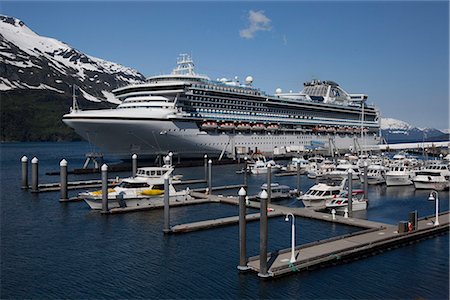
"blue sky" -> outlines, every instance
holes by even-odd
[[[2,13],[22,19],[30,28],[41,35],[57,38],[88,54],[130,66],[147,76],[170,72],[179,53],[191,53],[196,63],[196,71],[214,78],[238,76],[242,79],[249,75],[254,76],[254,85],[272,94],[278,86],[284,90],[300,91],[303,82],[314,78],[334,80],[349,92],[369,94],[369,100],[379,107],[383,117],[397,118],[419,127],[449,128],[449,6],[447,1],[424,2],[352,1],[316,1],[260,2],[256,1],[218,2],[199,1],[195,2],[159,2],[143,1],[131,2],[109,1],[89,2],[29,2],[3,1],[0,8]]]

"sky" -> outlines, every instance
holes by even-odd
[[[272,95],[277,87],[285,91],[301,91],[304,82],[312,79],[333,80],[349,93],[364,93],[369,95],[368,103],[374,103],[380,110],[382,116],[403,120],[414,126],[444,129],[450,128],[449,121],[449,3],[445,1],[276,1],[227,1],[221,2],[199,1],[126,1],[57,1],[15,1],[1,0],[0,13],[22,19],[35,33],[58,39],[87,54],[122,64],[134,68],[146,76],[169,73],[174,67],[179,53],[190,53],[194,60],[197,73],[207,75],[212,79],[237,76],[242,80],[250,74],[254,79],[254,86]]]

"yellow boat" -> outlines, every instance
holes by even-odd
[[[99,190],[95,191],[91,192],[91,193],[93,196],[97,196],[102,195],[102,190]],[[116,191],[115,190],[111,188],[109,190],[108,188],[108,193],[112,193]]]

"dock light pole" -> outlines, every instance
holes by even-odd
[[[108,166],[105,164],[104,163],[101,167],[101,171],[102,191],[102,213],[107,213],[109,212],[108,203]]]
[[[431,201],[435,201],[435,219],[434,226],[438,226],[439,224],[438,216],[439,212],[439,203],[438,192],[433,190],[430,194],[428,200]]]
[[[289,221],[289,217],[290,215],[292,219],[291,230],[291,257],[289,262],[291,263],[295,263],[296,262],[295,253],[295,218],[293,214],[292,213],[288,213],[285,218],[286,223],[287,222]]]
[[[268,219],[267,204],[268,196],[267,191],[263,190],[260,196],[260,269],[258,275],[260,277],[268,277],[267,268],[267,261],[268,227]]]
[[[137,156],[138,158],[137,154],[133,154],[132,157],[132,176],[135,177],[137,173]]]
[[[27,189],[29,188],[28,183],[28,158],[25,156],[24,155],[21,159],[22,174],[21,181],[21,188],[23,189]]]
[[[239,242],[240,256],[238,270],[243,271],[248,270],[246,254],[246,198],[246,191],[242,186],[238,193],[239,197]]]
[[[352,198],[353,191],[352,182],[353,170],[350,168],[348,171],[348,215],[351,219],[352,217],[352,211],[353,213],[352,204]],[[366,179],[365,183],[367,181]]]

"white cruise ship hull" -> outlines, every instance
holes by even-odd
[[[330,136],[307,133],[284,134],[283,132],[265,132],[261,133],[245,132],[209,132],[200,130],[195,121],[178,119],[169,113],[153,115],[149,114],[142,115],[142,109],[127,109],[127,115],[117,115],[124,110],[112,110],[83,111],[65,116],[64,122],[74,129],[80,136],[101,149],[122,159],[130,159],[131,155],[135,153],[141,158],[153,158],[159,155],[164,155],[171,151],[175,154],[185,158],[190,157],[203,157],[205,153],[213,157],[218,157],[223,152],[227,155],[232,155],[234,147],[242,147],[253,151],[257,150],[269,154],[273,153],[275,147],[296,146],[308,146],[315,142],[324,142],[324,148],[328,147]],[[350,135],[340,135],[334,137],[334,146],[338,149],[347,149],[355,143],[355,138]],[[378,138],[369,134],[364,141],[357,137],[358,143],[369,146],[378,144]]]

